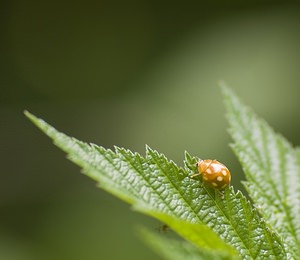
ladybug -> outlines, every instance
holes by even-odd
[[[212,188],[219,190],[221,190],[225,188],[230,185],[231,177],[230,171],[228,169],[225,165],[216,160],[206,159],[207,160],[202,160],[200,159],[197,163],[198,173],[195,174],[190,177],[194,178],[193,177],[201,175],[202,177],[203,183]]]

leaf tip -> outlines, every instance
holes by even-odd
[[[31,120],[36,117],[27,110],[24,110],[23,112],[25,116]]]
[[[225,82],[226,81],[221,80],[223,81],[219,81],[219,85],[223,94],[224,97],[231,96],[235,96],[233,91],[232,90]]]
[[[220,87],[223,93],[226,91],[230,90],[229,89],[228,85],[226,84],[224,80],[220,80],[218,83],[218,84]]]
[[[41,120],[27,110],[24,110],[23,112],[26,117],[34,124],[38,126],[39,124],[38,122]]]
[[[150,152],[150,153],[155,151],[147,144],[145,145],[146,153]]]
[[[184,152],[184,156],[185,160],[186,160],[190,161],[192,157],[188,152],[186,149]]]

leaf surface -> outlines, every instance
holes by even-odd
[[[207,250],[200,248],[198,248],[184,241],[176,239],[171,239],[165,236],[156,234],[156,233],[150,231],[143,228],[144,229],[140,229],[140,234],[143,240],[159,255],[164,259],[181,260],[187,260],[185,259],[194,260],[227,260],[234,259],[232,255],[228,254],[225,252],[221,252],[214,250]]]
[[[135,209],[152,216],[164,222],[172,228],[183,237],[201,248],[215,250],[229,254],[235,259],[238,253],[243,259],[285,259],[286,254],[280,237],[267,226],[240,191],[235,192],[232,186],[224,191],[224,198],[220,192],[201,185],[198,179],[189,177],[196,171],[196,164],[197,158],[193,157],[186,153],[184,168],[178,167],[174,162],[169,160],[164,155],[147,147],[145,157],[125,149],[116,147],[114,151],[92,144],[88,144],[67,136],[55,129],[44,121],[35,117],[27,112],[26,115],[46,134],[53,139],[55,144],[68,154],[68,158],[82,168],[83,173],[97,181],[100,187],[132,205]],[[205,238],[209,236],[212,240]]]
[[[262,215],[267,220],[270,227],[283,237],[285,244],[287,254],[287,258],[296,259],[300,259],[300,155],[299,150],[295,149],[285,138],[275,132],[265,121],[261,119],[248,107],[241,102],[238,98],[230,89],[223,85],[223,92],[225,97],[228,119],[230,126],[230,133],[234,141],[233,149],[243,167],[247,180],[244,184],[256,207]]]

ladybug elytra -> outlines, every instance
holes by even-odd
[[[203,183],[204,183],[208,186],[215,189],[221,190],[225,188],[230,185],[231,177],[230,172],[227,167],[218,161],[216,160],[207,159],[205,160],[199,160],[197,163],[198,173],[195,174],[190,177],[194,178],[193,177],[201,175],[202,177]]]

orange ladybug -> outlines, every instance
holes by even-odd
[[[221,190],[225,188],[230,185],[231,177],[230,171],[229,171],[227,167],[218,161],[216,160],[207,159],[205,160],[199,160],[197,163],[198,173],[195,174],[190,177],[194,178],[193,177],[201,175],[202,177],[203,183],[204,183],[208,186],[215,189]]]

